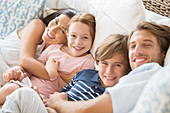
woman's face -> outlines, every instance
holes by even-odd
[[[49,44],[53,44],[55,43],[59,44],[68,42],[67,41],[66,34],[66,29],[67,25],[70,20],[71,19],[67,16],[62,14],[60,15],[54,19],[50,21],[50,22],[47,27],[44,33],[43,34],[42,38],[44,41],[45,42]]]
[[[111,87],[115,85],[117,82],[118,84],[118,82],[120,78],[121,77],[126,74],[127,66],[128,68],[127,64],[128,66],[126,59],[125,61],[125,56],[124,58],[123,54],[119,53],[115,55],[112,58],[101,61],[99,61],[99,73],[101,84],[101,86],[106,87]]]

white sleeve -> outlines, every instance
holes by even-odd
[[[120,79],[118,84],[112,87],[106,89],[105,93],[110,93],[112,101],[113,112],[116,113],[125,113],[129,112],[133,109],[141,94],[142,93],[145,86],[153,74],[154,73],[159,70],[160,70],[161,66],[153,64],[149,65],[146,65],[142,66],[137,69],[133,70],[132,72],[125,76]]]
[[[141,81],[143,82],[133,83],[121,85],[118,85],[114,87],[107,88],[106,91],[106,92],[110,93],[112,101],[112,106],[114,113],[126,113],[132,110],[142,91],[143,91],[143,87],[145,83],[146,85],[146,81]]]

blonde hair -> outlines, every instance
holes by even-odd
[[[71,24],[75,22],[80,22],[85,24],[89,26],[90,30],[90,34],[92,38],[93,41],[92,40],[92,44],[94,40],[95,39],[96,25],[95,17],[91,14],[87,13],[79,13],[81,14],[77,14],[70,19],[72,20],[69,21],[67,29],[68,29]]]
[[[114,34],[109,35],[101,44],[100,42],[100,44],[97,48],[95,54],[95,60],[98,65],[99,61],[101,61],[112,58],[115,55],[119,53],[123,54],[125,59],[126,62],[127,60],[127,71],[125,72],[129,72],[130,71],[130,67],[128,58],[128,54],[127,43],[128,35]]]

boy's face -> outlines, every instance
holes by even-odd
[[[156,38],[153,34],[146,30],[143,30],[139,31],[135,31],[131,37],[129,46],[129,59],[131,68],[133,69],[143,64],[152,62],[156,62],[160,64],[161,66],[165,55],[163,54],[165,53],[161,53],[160,46],[158,43],[157,39]]]
[[[128,65],[127,67],[127,62],[124,57],[123,54],[119,53],[115,55],[112,58],[104,60],[105,61],[99,61],[99,73],[101,84],[104,87],[109,87],[114,86],[117,82],[118,84],[118,82],[120,78],[121,77],[126,74],[126,72]]]

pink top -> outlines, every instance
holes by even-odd
[[[46,63],[46,62],[49,58],[53,58],[57,61],[60,61],[58,68],[58,71],[63,73],[66,74],[70,74],[76,70],[81,69],[94,69],[94,59],[91,54],[88,54],[84,56],[79,57],[75,57],[71,56],[66,53],[61,51],[62,44],[52,44],[54,45],[50,45],[47,49],[45,49],[39,57],[38,60],[44,64]],[[33,76],[31,76],[30,79],[33,85],[38,87],[40,94],[41,94],[47,97],[51,94],[52,94],[57,91],[58,91],[54,84],[50,81],[46,80]]]

